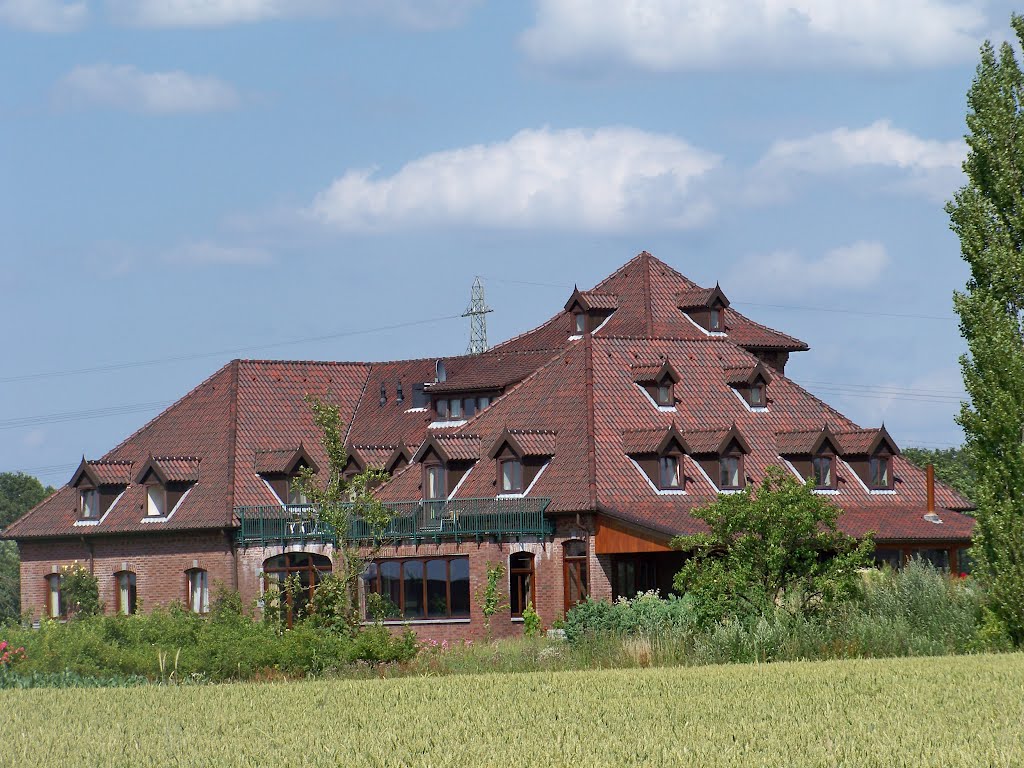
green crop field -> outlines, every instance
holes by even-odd
[[[833,766],[1024,766],[1024,655],[1014,655],[628,670],[203,686],[0,691],[0,766],[526,766]]]

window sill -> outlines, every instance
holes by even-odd
[[[437,625],[460,624],[467,624],[471,623],[471,618],[465,618],[429,619],[417,619],[407,620],[393,619],[385,620],[381,623],[385,626],[422,625]],[[376,622],[362,621],[361,626],[371,626]]]
[[[869,493],[872,495],[896,495],[896,491],[893,489],[869,489]]]
[[[524,618],[520,616],[521,617],[511,617],[511,623],[515,623],[520,624],[524,623]]]
[[[85,518],[77,520],[73,523],[73,527],[95,526],[99,524],[100,521],[97,519],[88,518]]]
[[[837,489],[829,489],[813,489],[813,494],[824,495],[839,495],[840,491]]]
[[[453,420],[435,420],[428,425],[428,429],[455,428],[463,426],[467,423],[467,419],[457,419]]]

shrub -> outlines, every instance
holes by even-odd
[[[77,563],[61,568],[60,581],[61,596],[65,606],[68,618],[80,618],[94,616],[102,611],[99,597],[98,580],[85,567]]]
[[[529,637],[538,637],[541,633],[541,621],[539,616],[533,606],[531,601],[528,601],[523,611],[524,636]]]
[[[663,600],[655,590],[638,594],[634,599],[620,598],[613,603],[589,599],[572,608],[565,617],[564,624],[567,639],[574,643],[588,634],[639,635],[651,636],[695,629],[697,618],[692,597],[679,597],[672,595]]]

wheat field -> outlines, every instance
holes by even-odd
[[[143,687],[131,689],[44,689],[0,691],[0,766],[511,766],[827,766],[1024,766],[1024,654],[658,669],[406,678],[379,680]]]

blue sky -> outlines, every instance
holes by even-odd
[[[962,181],[964,102],[982,40],[1008,34],[1010,5],[962,0],[537,0],[534,4],[461,0],[0,0],[0,314],[7,342],[0,378],[0,471],[25,469],[56,485],[65,482],[82,454],[95,458],[232,357],[367,360],[457,354],[465,348],[469,325],[461,319],[474,275],[486,278],[492,343],[532,327],[559,310],[574,285],[590,286],[644,248],[704,285],[718,280],[741,312],[809,341],[812,351],[794,356],[788,374],[865,426],[885,422],[900,445],[957,445],[960,341],[950,299],[967,275],[941,205]]]

